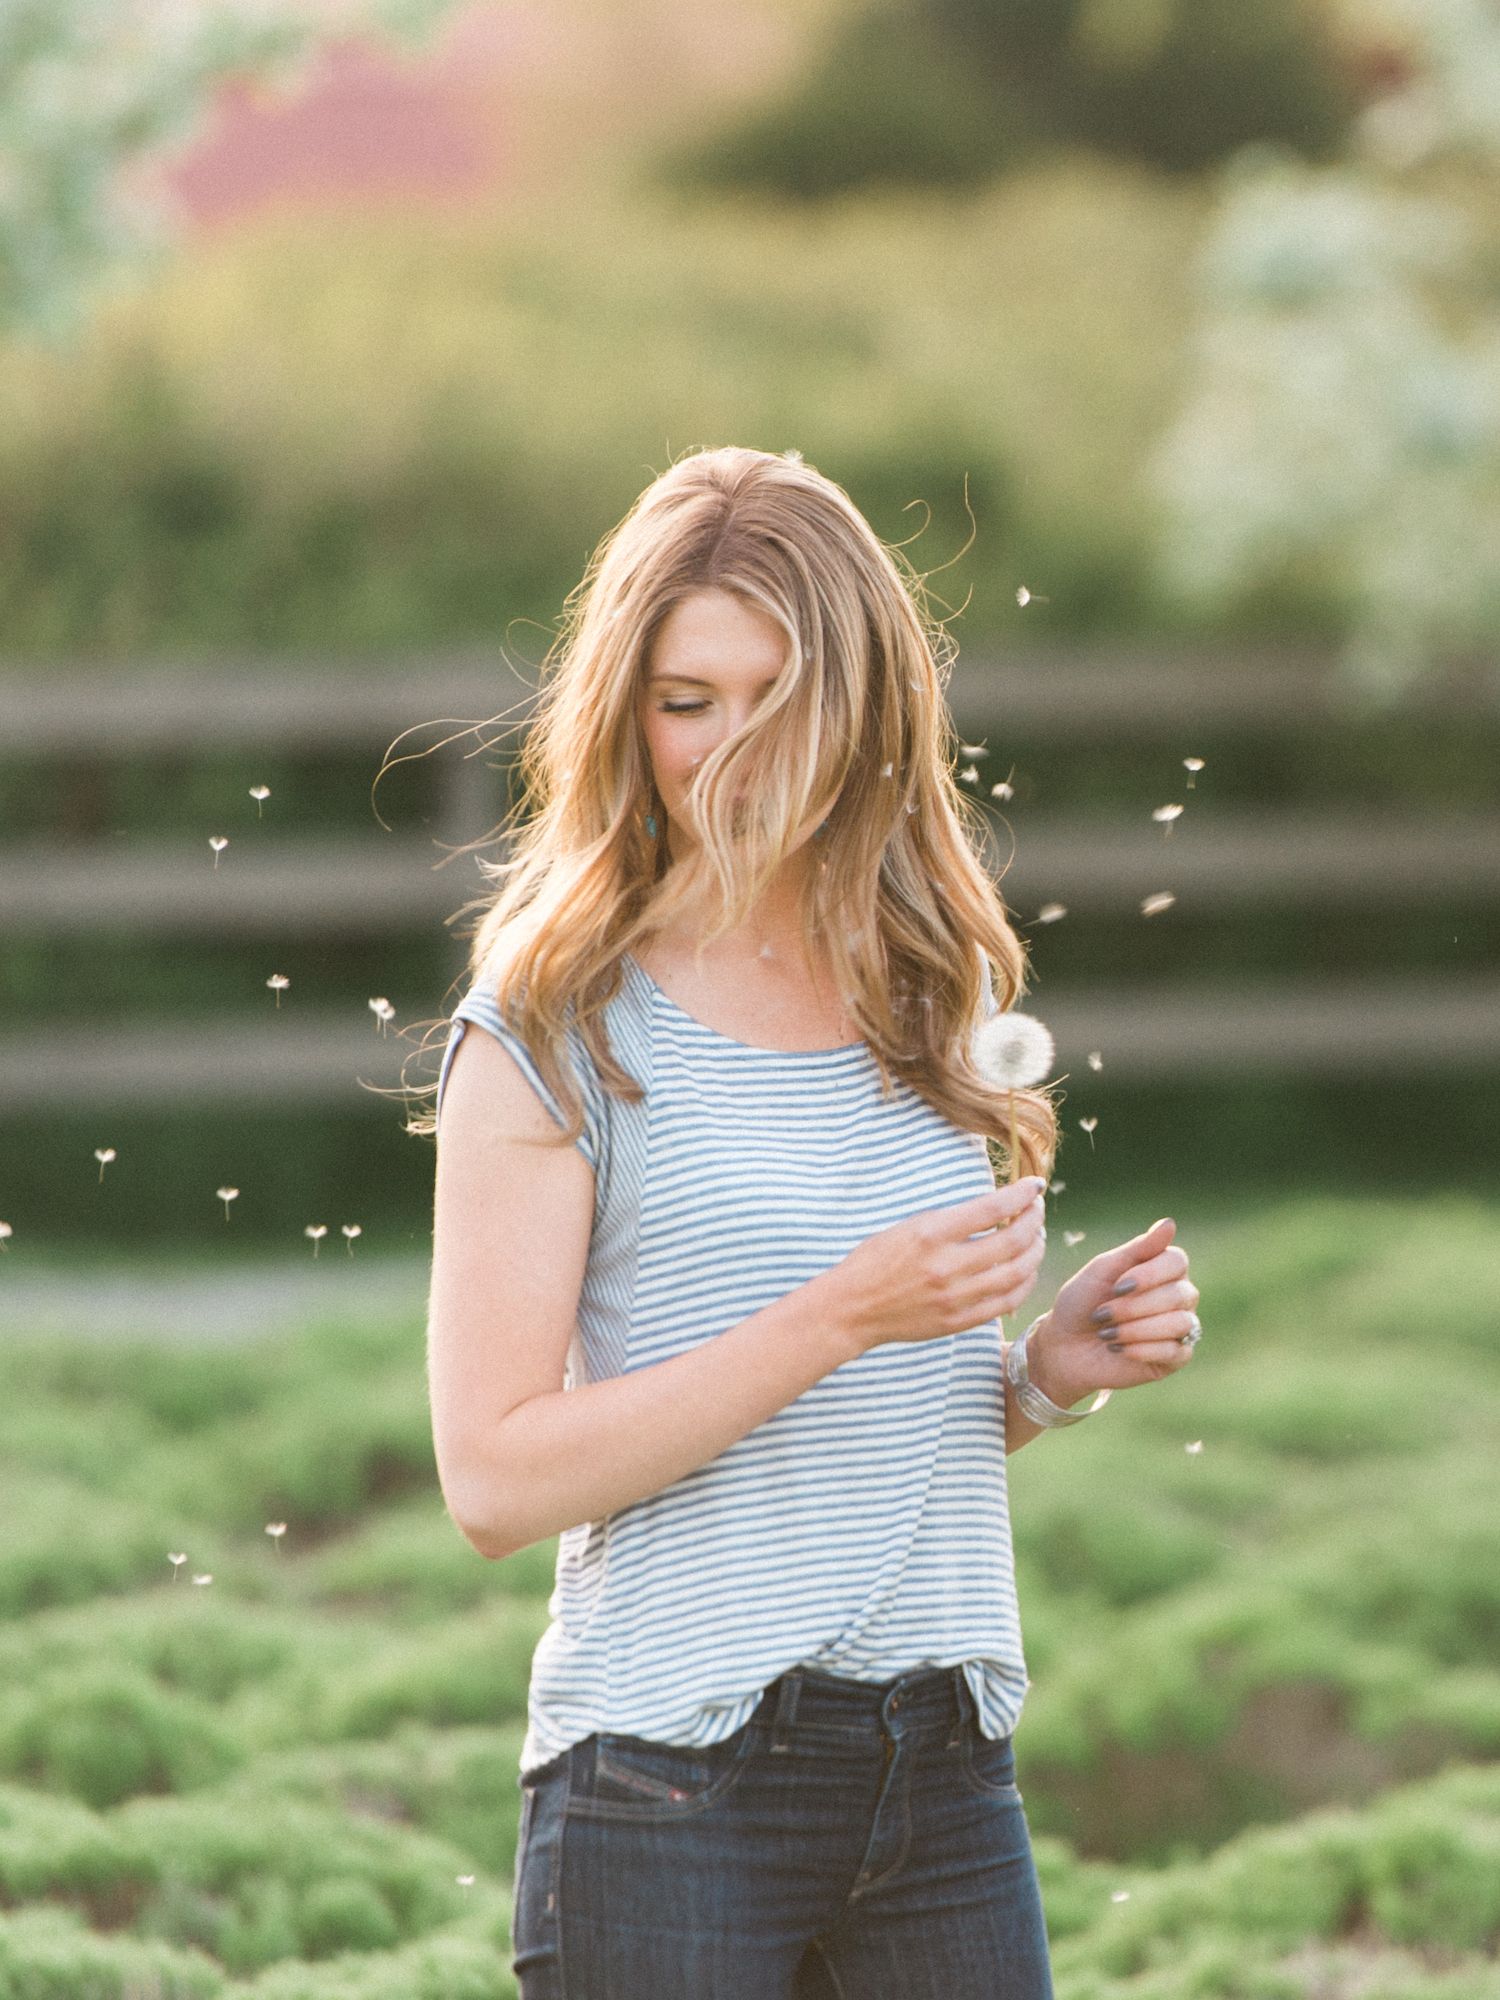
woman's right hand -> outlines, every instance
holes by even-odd
[[[1030,1293],[1045,1251],[1044,1181],[1032,1176],[955,1206],[925,1212],[867,1239],[808,1289],[824,1289],[854,1354],[892,1342],[920,1342],[961,1332],[1016,1311]]]

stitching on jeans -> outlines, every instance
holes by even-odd
[[[844,2000],[845,1989],[827,1952],[821,1939],[813,1938],[810,1948],[817,1952],[823,1963],[838,2000]]]
[[[568,1969],[566,1963],[562,1887],[563,1848],[567,1835],[572,1785],[573,1758],[571,1751],[567,1755],[563,1772],[563,1794],[554,1849],[549,1896],[550,1908],[548,1913],[555,1925],[558,2000],[568,2000]]]

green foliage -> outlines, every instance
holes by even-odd
[[[1500,1761],[1500,1705],[1500,1508],[1492,1477],[1500,1409],[1494,1209],[1481,1202],[1298,1203],[1208,1228],[1194,1245],[1209,1335],[1187,1374],[1011,1461],[1013,1511],[1033,1688],[1016,1746],[1057,1958],[1060,2000],[1495,2000],[1500,1901]],[[0,1354],[0,1441],[20,1491],[29,1474],[86,1546],[89,1509],[173,1524],[139,1574],[53,1553],[67,1586],[48,1601],[15,1595],[0,1632],[0,1928],[0,2000],[248,1995],[265,2000],[498,2000],[510,1995],[505,1929],[528,1660],[545,1618],[551,1549],[484,1564],[443,1516],[426,1452],[416,1325],[397,1314],[363,1324],[315,1324],[274,1342],[180,1351],[8,1340]],[[211,1586],[168,1580],[171,1547],[213,1552]],[[1410,1407],[1413,1347],[1446,1385],[1442,1402]],[[280,1554],[261,1532],[271,1496],[289,1500]]]
[[[907,0],[841,18],[817,67],[790,95],[674,161],[672,177],[693,187],[750,189],[802,201],[871,185],[962,187],[1060,142],[1093,146],[1175,172],[1201,170],[1252,142],[1273,143],[1316,158],[1334,153],[1348,128],[1356,97],[1317,0],[1181,0],[1175,5],[1139,0]]]
[[[1051,595],[1047,631],[1116,624],[1142,615],[1147,526],[1127,490],[1176,393],[1176,317],[1203,196],[1088,163],[1064,162],[957,206],[892,197],[856,204],[836,224],[599,190],[589,204],[435,225],[431,220],[286,218],[188,248],[153,291],[121,302],[70,355],[10,354],[0,387],[0,611],[12,656],[302,649],[336,656],[502,639],[536,660],[594,543],[670,456],[704,443],[793,446],[850,489],[884,535],[907,540],[933,508],[933,524],[910,551],[918,569],[942,570],[969,539],[965,479],[979,536],[973,553],[936,583],[972,635],[1018,633],[1017,572]]]

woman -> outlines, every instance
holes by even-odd
[[[994,1090],[971,1061],[975,1025],[1018,996],[1023,956],[967,834],[949,773],[939,664],[897,566],[841,491],[795,459],[727,449],[686,459],[653,484],[605,548],[579,599],[526,761],[533,812],[475,948],[475,983],[456,1020],[442,1096],[431,1322],[431,1385],[439,1469],[450,1511],[472,1545],[493,1558],[561,1532],[553,1619],[533,1666],[514,1935],[523,2000],[938,2000],[1048,1992],[1045,1936],[1009,1746],[1025,1685],[1012,1575],[1003,1458],[1089,1393],[1160,1379],[1190,1357],[1197,1297],[1169,1220],[1086,1265],[1003,1361],[995,1323],[1026,1300],[1042,1258],[1053,1117],[1045,1096]],[[986,1147],[1013,1132],[1020,1177],[997,1189]]]

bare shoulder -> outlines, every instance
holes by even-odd
[[[593,1215],[593,1170],[576,1146],[559,1140],[559,1129],[518,1064],[493,1036],[471,1026],[454,1055],[440,1115],[429,1330],[429,1371],[436,1443],[446,1491],[483,1459],[486,1438],[509,1410],[532,1396],[561,1388],[587,1262]]]

